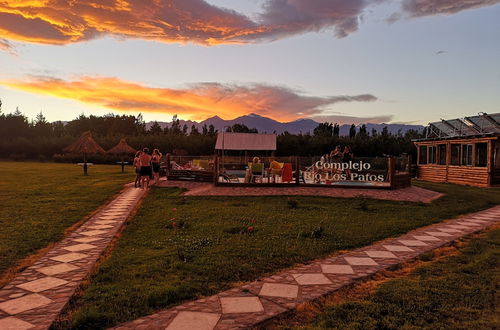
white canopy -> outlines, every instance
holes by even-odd
[[[266,150],[276,151],[276,134],[267,134],[245,133],[218,133],[215,149],[218,150],[255,150],[262,151]]]

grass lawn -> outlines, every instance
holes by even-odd
[[[72,164],[0,162],[0,286],[2,286],[2,277],[9,268],[15,266],[17,262],[51,243],[61,239],[66,229],[84,218],[115,194],[121,190],[124,184],[133,180],[132,172],[121,174],[119,166],[96,165],[89,168],[89,176],[83,176],[81,167]]]
[[[138,213],[125,230],[109,259],[105,261],[77,302],[72,315],[72,327],[98,329],[133,319],[202,295],[210,295],[230,287],[232,283],[252,280],[264,274],[329,254],[336,251],[360,247],[381,239],[402,234],[410,230],[461,214],[479,210],[500,203],[500,190],[474,188],[451,185],[418,183],[418,185],[446,193],[446,196],[430,204],[371,200],[318,197],[292,197],[297,203],[297,208],[291,208],[287,197],[280,196],[252,197],[180,197],[180,190],[173,188],[153,188]],[[175,218],[176,229],[171,228],[171,218]],[[249,226],[253,227],[253,233],[244,233]]]
[[[291,327],[286,326],[286,319],[279,322],[285,326],[272,328],[275,329],[440,329],[500,329],[500,321],[498,308],[500,296],[498,291],[500,268],[500,229],[488,233],[487,237],[473,239],[456,255],[417,269],[409,276],[389,281],[383,284],[373,293],[366,298],[351,300],[335,305],[326,305],[321,313],[309,324]]]

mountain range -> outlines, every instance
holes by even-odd
[[[220,131],[227,127],[236,124],[242,124],[250,128],[256,128],[259,133],[273,133],[280,134],[286,132],[293,134],[305,133],[312,132],[320,123],[310,119],[300,119],[289,122],[281,122],[255,114],[248,114],[250,115],[241,116],[231,120],[225,120],[216,115],[200,122],[185,120],[179,120],[181,127],[187,125],[189,133],[193,124],[200,132],[204,125],[213,125],[216,129]],[[425,127],[421,125],[393,124],[380,124],[366,123],[367,129],[369,133],[374,129],[381,132],[384,127],[387,127],[390,133],[396,133],[400,130],[403,134],[409,130],[415,130],[420,131]],[[340,126],[340,136],[349,135],[350,124],[344,124]],[[171,126],[171,122],[157,122],[163,128]],[[148,129],[152,126],[154,122],[148,122],[145,127]],[[357,127],[362,126],[357,124]]]

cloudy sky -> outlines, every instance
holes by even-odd
[[[500,0],[0,0],[0,97],[4,114],[11,112],[17,107],[31,119],[40,111],[50,120],[71,120],[79,114],[142,113],[146,120],[170,120],[175,113],[184,119],[202,120],[215,115],[228,119],[254,112],[283,122],[304,118],[343,123],[360,122],[399,122],[424,124],[430,121],[476,114],[480,112],[500,112]]]

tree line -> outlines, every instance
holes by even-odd
[[[144,147],[158,148],[163,152],[184,155],[210,155],[214,153],[217,130],[213,125],[205,125],[200,129],[195,126],[182,125],[178,117],[174,116],[169,126],[162,128],[157,121],[147,128],[142,116],[109,114],[102,116],[89,115],[91,116],[80,115],[73,120],[66,122],[48,122],[41,112],[31,121],[18,109],[8,115],[2,112],[0,100],[0,158],[51,160],[85,131],[91,131],[96,141],[106,150],[117,144],[120,138],[125,138],[133,148],[140,149]],[[286,132],[277,136],[277,156],[316,156],[328,153],[337,145],[350,145],[356,155],[368,157],[390,155],[415,154],[415,149],[411,140],[420,137],[422,133],[414,131],[392,134],[385,128],[380,132],[373,130],[368,133],[365,125],[358,127],[352,125],[348,136],[339,136],[339,125],[335,123],[321,123],[311,133],[299,134],[291,134]],[[236,132],[257,133],[258,129],[235,123],[228,131]],[[55,159],[64,160],[64,156]]]

